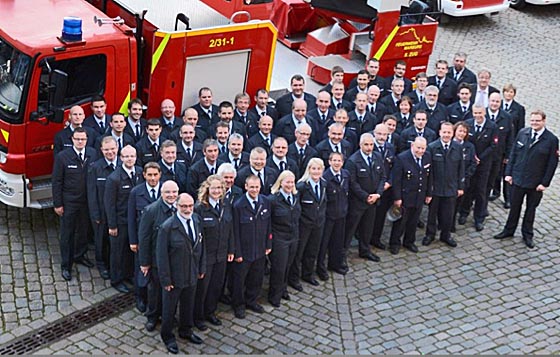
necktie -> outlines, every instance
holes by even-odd
[[[337,109],[341,109],[342,108],[342,104],[340,103],[339,103],[336,105]]]
[[[122,145],[121,138],[119,138],[117,139],[118,145],[119,150],[122,149]]]
[[[221,204],[217,203],[216,202],[215,209],[218,213],[219,215],[220,211],[220,205]]]
[[[207,112],[209,118],[212,118],[212,112],[213,111],[209,110]]]
[[[191,219],[187,219],[187,224],[188,234],[193,241],[193,242],[196,241],[194,233],[191,226]]]
[[[305,149],[301,148],[300,147],[299,152],[300,157],[303,157],[304,155],[304,150]]]
[[[421,163],[421,159],[420,158],[416,158],[416,161],[419,168],[422,168]]]
[[[335,145],[334,148],[334,152],[340,153],[338,152],[340,152],[339,149],[338,145]]]
[[[104,126],[104,121],[100,121],[99,124],[101,131],[102,132],[104,131],[105,125]]]
[[[318,201],[319,199],[320,201],[320,195],[319,184],[316,184],[315,187],[315,193]]]
[[[286,163],[283,161],[281,161],[280,164],[280,170],[282,171],[286,170]]]
[[[360,123],[361,122],[363,121],[363,116],[359,116],[358,118]]]
[[[421,137],[423,137],[423,131],[419,131],[421,132],[418,132],[418,136]]]
[[[221,150],[222,153],[225,153],[226,152],[226,148],[225,145],[222,145]]]
[[[116,170],[115,169],[115,167],[114,163],[110,163],[110,165],[109,165],[112,171]]]
[[[287,196],[287,201],[290,206],[292,205],[292,203],[291,196]]]
[[[130,177],[133,184],[135,184],[135,174],[133,170],[130,174]]]
[[[234,158],[234,165],[235,169],[238,169],[239,167],[239,160],[238,158]]]
[[[155,142],[152,147],[154,157],[157,156],[158,148],[158,146]]]
[[[440,88],[441,88],[441,80],[439,79],[437,79],[437,87]]]
[[[460,76],[460,73],[459,72],[455,72],[455,76],[454,77],[455,81],[459,81],[458,80]]]
[[[506,111],[509,109],[509,104],[507,103],[505,103],[504,108]]]
[[[370,110],[371,113],[374,114],[375,114],[375,105],[371,105]]]
[[[421,102],[425,101],[424,100],[424,96],[422,95],[420,95],[419,100]]]
[[[476,128],[475,133],[478,134],[481,132],[481,127],[480,125],[476,125]]]
[[[186,156],[188,162],[189,160],[189,163],[192,159],[191,153],[191,149],[189,148],[187,148],[186,151]]]
[[[341,182],[340,179],[340,174],[336,174],[335,177],[337,182],[340,183]]]
[[[464,114],[467,110],[467,106],[462,106],[463,112]]]
[[[321,118],[321,120],[324,122],[326,118],[324,113],[323,115],[322,113]]]
[[[136,137],[139,137],[140,135],[140,126],[141,125],[137,124],[135,126],[135,130],[136,134],[135,132]]]
[[[169,171],[172,176],[174,176],[174,172],[173,167],[171,167],[170,166]]]
[[[408,121],[408,117],[405,115],[404,114],[402,118],[404,123],[406,124]]]
[[[84,162],[83,155],[83,154],[81,151],[79,154],[79,158],[82,164]]]
[[[444,146],[444,152],[447,153],[449,148],[449,146],[450,145],[446,144]]]
[[[265,116],[266,115],[266,111],[264,111],[260,113],[262,115],[260,116]]]
[[[493,113],[491,116],[491,120],[494,121],[495,121],[495,116]]]
[[[264,139],[267,146],[270,146],[270,141],[269,137],[267,137]]]
[[[170,207],[172,214],[175,214],[177,212],[177,208],[174,206],[172,206]]]
[[[212,175],[215,174],[215,169],[213,166],[210,170],[210,174]]]
[[[153,200],[156,200],[157,196],[156,198],[156,192],[154,188],[152,188],[151,191],[151,196]]]
[[[368,156],[368,163],[371,168],[372,164],[373,161],[371,156]]]
[[[257,200],[254,200],[252,201],[253,205],[253,210],[256,211],[257,209],[257,204],[258,204]]]
[[[533,135],[531,139],[531,145],[535,143],[538,135],[537,132],[533,132]]]
[[[262,177],[260,170],[257,174],[258,177],[261,182],[261,186],[262,185],[264,184],[262,178]]]
[[[385,156],[384,153],[385,155],[385,150],[384,146],[380,146],[379,149],[380,152],[383,157]]]

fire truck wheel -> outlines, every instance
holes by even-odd
[[[517,10],[523,9],[526,5],[526,4],[525,0],[510,0],[510,7],[511,7]]]

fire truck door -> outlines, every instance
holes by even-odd
[[[187,57],[184,81],[184,87],[182,102],[182,108],[186,108],[192,105],[198,101],[198,91],[200,87],[208,87],[212,89],[213,93],[213,102],[216,103],[226,100],[230,101],[239,93],[245,92],[250,55],[249,49],[229,52]]]

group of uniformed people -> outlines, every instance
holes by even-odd
[[[92,115],[86,118],[80,106],[71,107],[68,126],[55,136],[55,162],[53,170],[53,198],[55,211],[61,218],[61,269],[64,280],[72,280],[72,263],[95,266],[86,256],[90,226],[95,241],[95,263],[101,276],[125,294],[134,286],[137,308],[147,315],[146,330],[153,331],[161,318],[161,336],[169,352],[179,352],[173,330],[176,309],[179,305],[178,335],[194,343],[203,343],[192,329],[207,330],[206,322],[222,325],[216,313],[219,300],[231,304],[237,318],[245,318],[246,308],[260,314],[264,311],[258,300],[266,273],[270,275],[268,302],[278,308],[282,299],[289,300],[288,286],[303,292],[302,280],[315,286],[329,279],[328,270],[341,274],[348,273],[348,253],[353,237],[357,237],[359,257],[372,261],[381,260],[370,248],[387,249],[381,238],[388,210],[393,222],[387,248],[395,255],[403,247],[416,254],[416,228],[425,224],[420,219],[424,205],[429,205],[423,245],[431,245],[439,231],[439,240],[454,248],[458,243],[451,236],[457,222],[464,225],[474,200],[474,224],[477,231],[483,230],[488,200],[497,198],[504,179],[504,207],[512,209],[505,230],[494,237],[500,239],[514,235],[524,195],[529,197],[522,232],[526,246],[533,247],[533,222],[536,209],[558,163],[558,139],[545,128],[546,114],[538,110],[531,113],[530,128],[524,129],[525,109],[514,100],[516,87],[506,84],[501,93],[489,85],[490,72],[482,69],[476,76],[465,67],[466,55],[458,52],[450,69],[444,60],[436,61],[436,75],[417,74],[415,85],[404,77],[406,62],[396,61],[394,77],[378,77],[379,62],[371,58],[348,89],[344,88],[342,68],[333,68],[332,81],[315,96],[305,92],[303,76],[291,77],[291,91],[270,104],[267,90],[259,90],[255,97],[256,105],[251,108],[249,94],[237,94],[233,103],[227,101],[214,105],[210,88],[200,88],[198,102],[176,118],[173,100],[162,100],[160,118],[143,120],[143,104],[138,98],[129,101],[128,116],[121,113],[107,115],[104,97],[92,98]]]

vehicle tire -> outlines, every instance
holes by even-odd
[[[510,0],[510,7],[515,9],[518,10],[523,9],[526,5],[526,4],[525,0]]]

